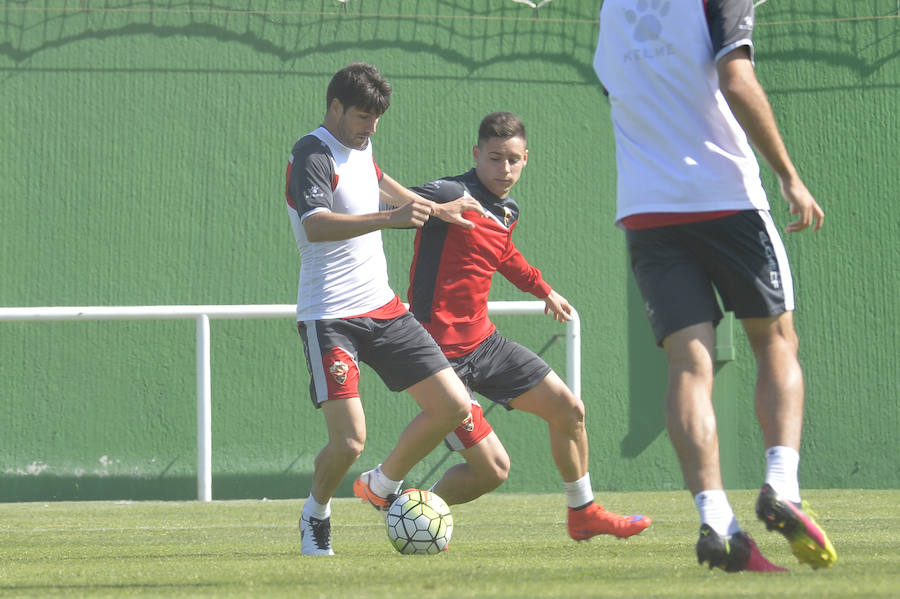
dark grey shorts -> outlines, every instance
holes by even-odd
[[[457,374],[469,390],[476,392],[489,399],[510,409],[509,402],[538,385],[551,371],[550,366],[533,351],[502,336],[498,331],[494,332],[469,354],[458,358],[451,358],[450,362]]]
[[[365,317],[298,322],[298,329],[303,340],[305,356],[310,374],[310,392],[313,403],[317,408],[326,399],[358,397],[359,361],[366,363],[376,372],[391,391],[401,391],[450,366],[438,345],[416,319],[408,312],[396,318],[383,320]]]
[[[737,318],[758,318],[774,316],[794,309],[793,283],[786,253],[778,232],[768,212],[751,210],[718,219],[694,223],[627,231],[626,236],[633,272],[644,301],[656,341],[659,345],[665,337],[686,327],[705,322],[712,322],[717,325],[723,314],[716,296],[717,291],[725,310],[733,311]]]

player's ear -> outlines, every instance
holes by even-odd
[[[335,116],[339,116],[343,114],[344,108],[342,102],[337,98],[333,98],[328,108],[329,113],[331,113]]]
[[[523,155],[523,166],[527,165],[528,157],[528,149],[526,148]]]
[[[479,158],[479,149],[478,145],[474,145],[472,150],[473,158],[476,163],[478,162]]]

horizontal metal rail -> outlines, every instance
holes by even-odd
[[[197,431],[197,499],[208,503],[212,498],[211,382],[210,357],[210,319],[259,319],[296,317],[295,304],[258,304],[253,305],[168,305],[144,306],[28,307],[0,308],[0,321],[15,322],[134,320],[179,320],[194,319],[196,324]],[[581,387],[580,321],[577,312],[573,309],[572,320],[566,323],[566,381],[575,395],[580,397]],[[544,313],[545,303],[541,301],[491,301],[488,305],[488,313],[494,315],[531,315]]]

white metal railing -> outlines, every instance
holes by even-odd
[[[207,502],[212,500],[211,385],[210,362],[210,319],[258,319],[296,317],[295,304],[263,304],[259,305],[201,305],[49,307],[26,307],[0,308],[0,321],[89,321],[112,320],[159,320],[194,319],[196,323],[197,433],[197,459],[198,463],[197,484],[198,500]],[[572,320],[566,323],[566,383],[577,397],[581,392],[581,365],[580,318],[573,308]],[[487,305],[491,315],[521,315],[544,314],[545,303],[540,301],[492,301]]]

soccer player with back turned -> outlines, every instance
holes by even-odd
[[[783,533],[797,558],[815,568],[832,566],[837,556],[831,542],[801,500],[797,475],[804,403],[803,375],[798,360],[798,338],[793,325],[794,293],[786,251],[770,214],[751,142],[778,177],[782,195],[797,218],[787,226],[787,233],[820,228],[825,215],[797,173],[782,140],[770,106],[754,71],[752,34],[755,16],[752,0],[693,0],[682,2],[639,2],[632,0],[605,0],[602,5],[594,67],[609,96],[617,149],[617,222],[625,231],[634,276],[644,300],[655,339],[665,352],[669,369],[665,408],[668,432],[701,518],[700,536],[696,546],[697,560],[730,571],[782,571],[763,557],[749,535],[741,530],[723,489],[712,391],[715,368],[715,327],[723,316],[715,294],[740,319],[757,363],[756,412],[766,446],[767,473],[756,503],[756,513],[769,529]]]

